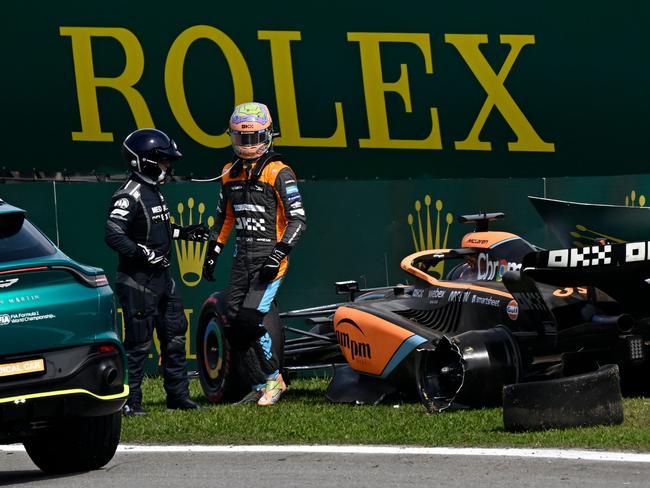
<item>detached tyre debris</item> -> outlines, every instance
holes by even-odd
[[[536,431],[554,428],[566,428],[621,424],[624,418],[618,366],[614,364],[604,366],[593,372],[552,380],[521,383],[506,385],[503,390],[503,411],[504,429],[509,432],[526,431]]]

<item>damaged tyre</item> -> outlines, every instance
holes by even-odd
[[[594,372],[551,380],[511,384],[503,388],[503,410],[504,430],[509,431],[533,431],[554,428],[566,428],[602,425],[613,425],[622,423],[624,419],[618,365],[606,365]]]

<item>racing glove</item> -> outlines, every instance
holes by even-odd
[[[183,227],[172,223],[172,235],[173,239],[179,239],[189,241],[207,241],[210,234],[208,227],[204,224],[200,223]]]
[[[140,253],[140,257],[146,261],[151,266],[167,268],[170,264],[168,257],[164,254],[159,253],[141,244],[137,244]]]
[[[288,254],[291,248],[286,243],[278,242],[270,254],[266,259],[259,273],[259,279],[264,282],[269,282],[275,279],[279,271],[281,262]]]
[[[222,247],[216,240],[213,240],[208,243],[208,247],[206,253],[205,259],[203,264],[202,275],[205,280],[215,282],[214,272],[216,265],[217,260],[221,251]]]

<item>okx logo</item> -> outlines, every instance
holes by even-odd
[[[208,243],[206,242],[193,242],[181,240],[175,240],[175,245],[181,278],[184,284],[190,287],[196,286],[201,280],[203,263]],[[187,200],[187,207],[180,201],[177,206],[178,216],[172,216],[171,221],[181,226],[191,225],[204,222],[205,205],[202,201],[197,206],[198,214],[195,210],[195,199],[190,196]],[[210,229],[214,224],[214,217],[210,216],[206,221]]]

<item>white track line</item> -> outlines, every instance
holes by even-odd
[[[462,448],[440,447],[427,448],[423,447],[374,446],[334,445],[245,445],[241,446],[223,445],[119,445],[118,452],[130,453],[183,452],[222,453],[312,453],[410,455],[471,456],[493,457],[498,456],[529,458],[580,460],[620,462],[650,463],[650,453],[619,452],[586,450],[540,449],[500,448]],[[11,452],[24,451],[23,445],[18,444],[0,446],[0,451]]]

